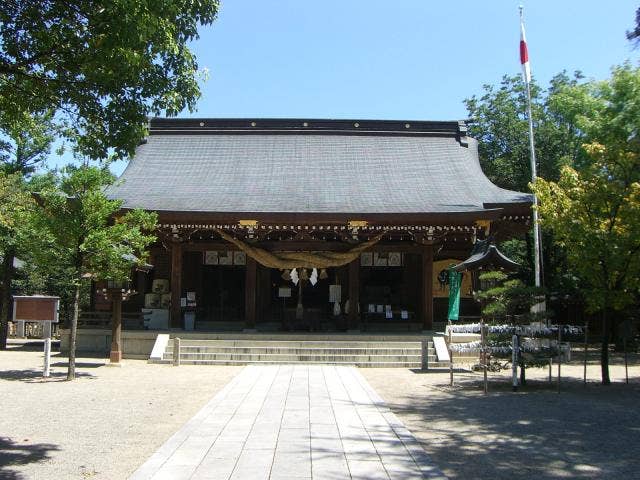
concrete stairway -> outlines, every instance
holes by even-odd
[[[293,363],[351,365],[362,367],[379,367],[422,368],[423,341],[391,341],[317,340],[313,341],[291,340],[234,340],[180,339],[179,364],[220,365],[273,364],[289,364]],[[177,363],[174,354],[174,339],[169,339],[161,355],[149,360],[158,363]],[[437,362],[431,337],[424,337],[429,368],[448,366]]]

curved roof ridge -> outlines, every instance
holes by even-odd
[[[467,132],[467,127],[464,120],[429,121],[425,120],[390,120],[368,119],[328,119],[306,118],[161,118],[157,117],[149,119],[149,130],[151,135],[157,134],[186,133],[192,134],[224,132],[235,132],[256,133],[273,132],[302,134],[308,132],[314,134],[320,132],[334,133],[373,134],[403,134],[408,135],[425,134],[450,135],[465,137]]]

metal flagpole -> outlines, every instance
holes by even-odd
[[[523,66],[523,76],[526,88],[527,100],[527,109],[530,151],[530,158],[532,178],[532,182],[536,182],[537,174],[533,129],[533,124],[531,104],[531,97],[528,56],[524,31],[523,12],[523,6],[520,6],[521,37],[521,62]],[[541,287],[542,283],[541,272],[542,256],[537,206],[538,206],[537,196],[534,193],[533,204],[533,226],[534,248],[534,275],[536,287]],[[545,310],[544,303],[536,305],[536,312],[540,312]]]

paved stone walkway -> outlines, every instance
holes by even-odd
[[[352,367],[304,365],[247,366],[197,414],[178,431],[132,475],[131,480],[151,479],[192,480],[319,479],[442,479],[446,478],[432,462],[413,436],[390,410],[357,370]]]

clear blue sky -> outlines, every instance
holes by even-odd
[[[256,117],[356,118],[445,120],[467,118],[462,99],[481,93],[483,84],[497,84],[504,74],[520,74],[518,1],[340,0],[223,0],[219,18],[212,26],[201,29],[201,38],[192,45],[201,65],[210,71],[197,112],[180,116],[225,117]],[[634,25],[635,11],[640,2],[625,0],[533,0],[523,3],[532,73],[542,85],[561,70],[580,70],[589,78],[603,79],[609,75],[610,67],[628,59],[637,64],[640,52],[625,39],[625,32]],[[125,165],[121,162],[113,167],[119,174]]]
[[[228,0],[224,0],[218,21],[201,32],[201,39],[193,45],[201,66],[209,68],[211,74],[196,114],[208,117],[288,117],[426,119],[458,119],[467,117],[462,99],[480,92],[482,84],[499,82],[503,74],[519,74],[519,33],[518,2],[501,0],[484,1],[374,0]],[[633,26],[637,1],[534,0],[524,4],[527,35],[533,75],[544,84],[560,70],[582,70],[587,77],[606,78],[612,64],[639,57],[625,37],[625,31]]]

